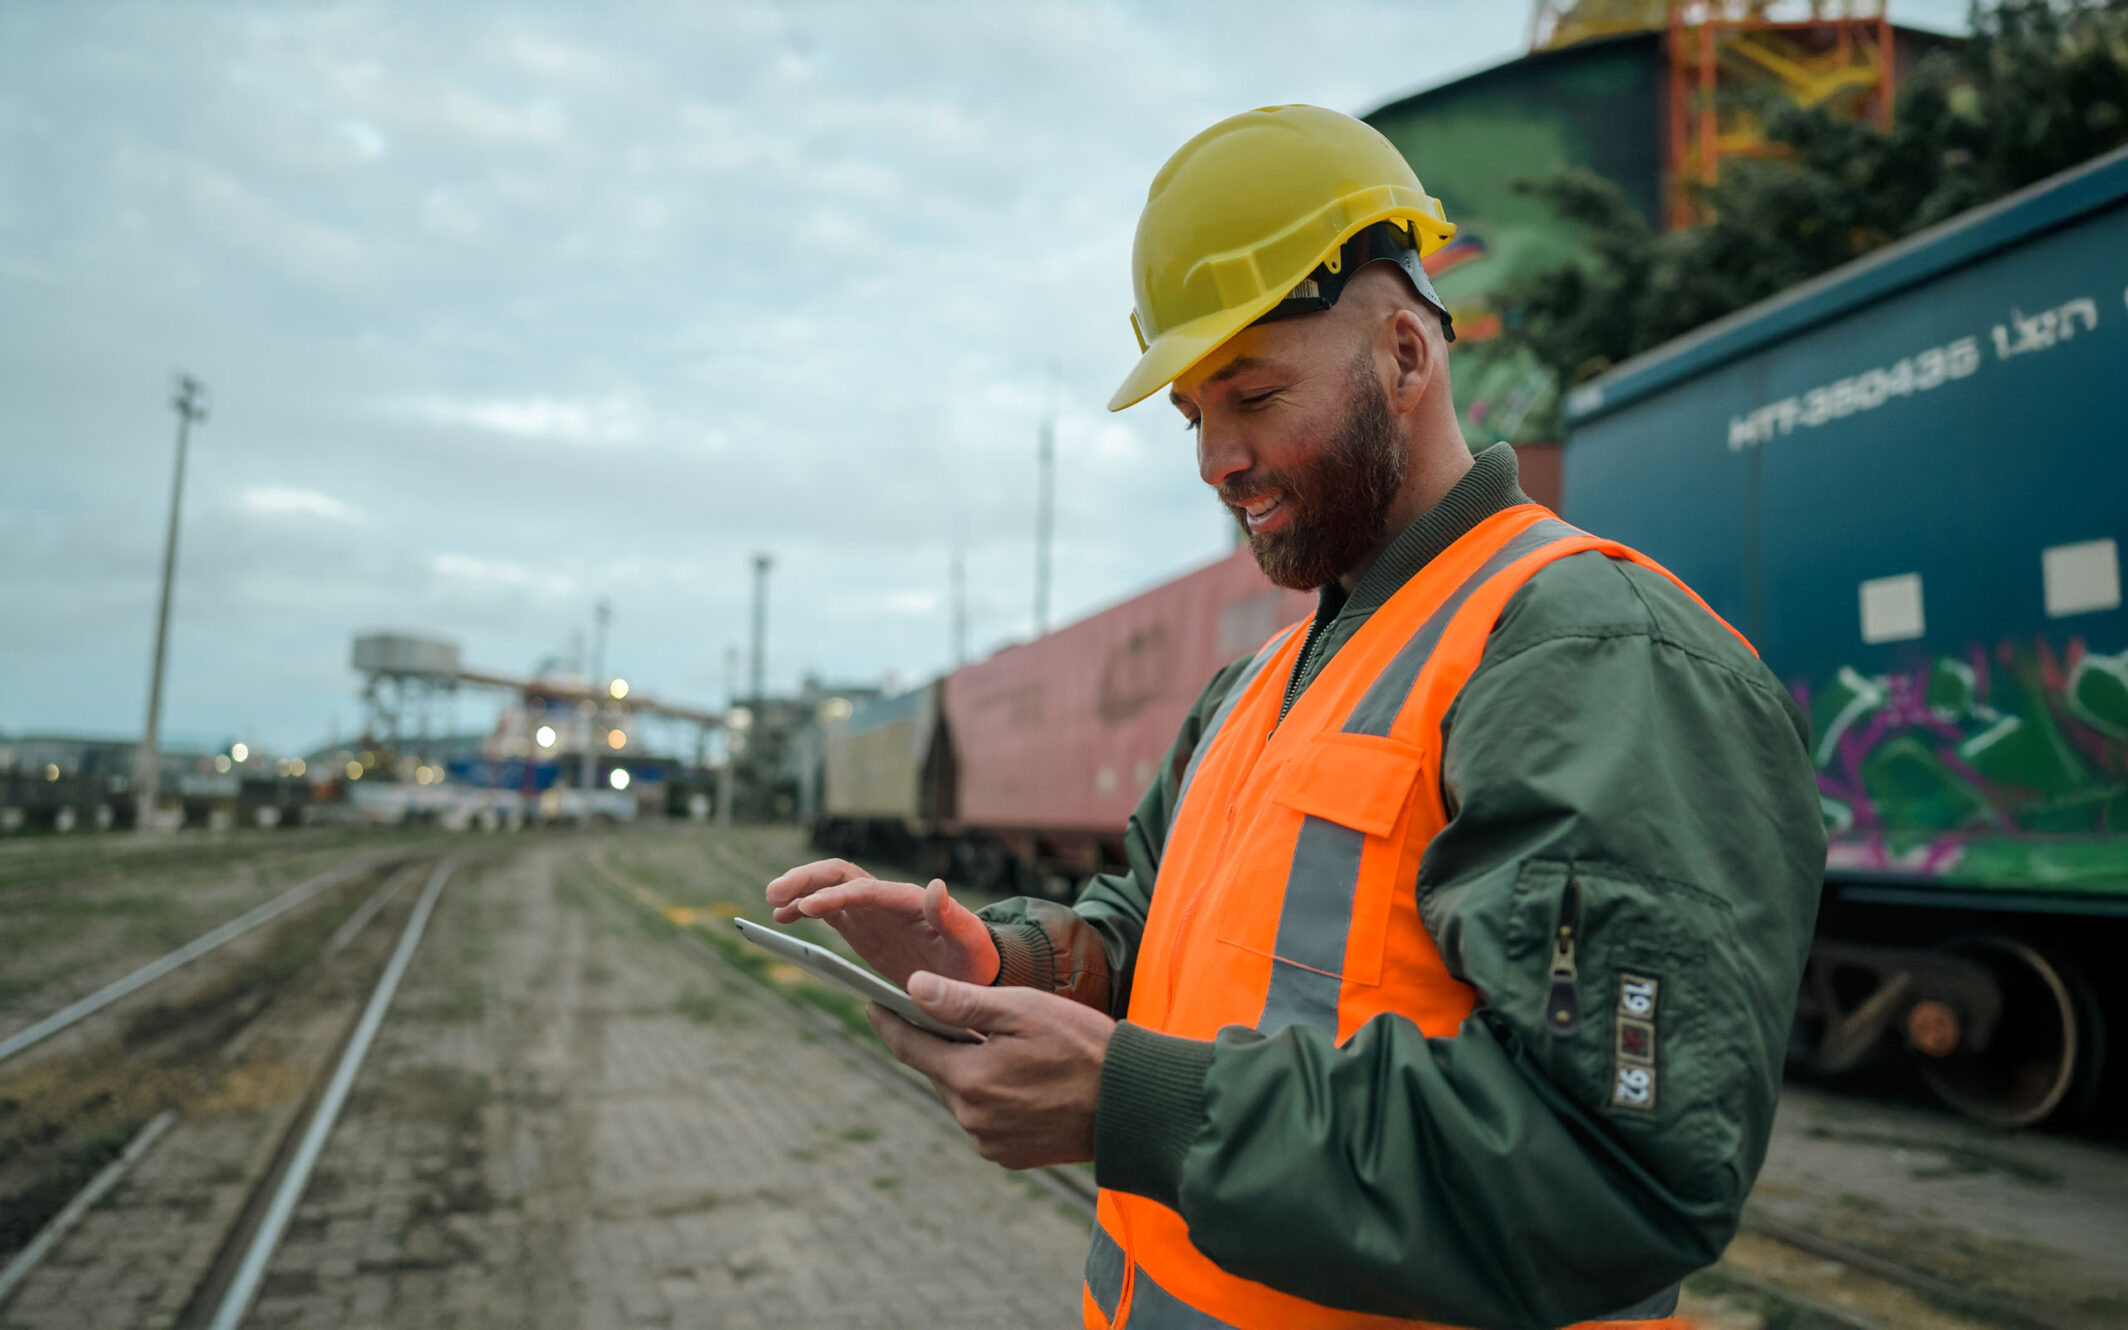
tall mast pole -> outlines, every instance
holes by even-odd
[[[208,418],[207,387],[189,375],[180,372],[171,404],[179,418],[176,459],[164,553],[145,731],[139,755],[137,778],[136,830],[146,831],[154,828],[159,797],[159,724],[172,586],[177,548],[182,490],[190,426]]]

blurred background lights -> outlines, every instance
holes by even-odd
[[[627,789],[630,783],[630,775],[627,770],[617,768],[609,774],[608,783],[614,790],[618,791]]]
[[[612,729],[607,736],[607,742],[612,749],[618,750],[624,748],[627,742],[627,735],[622,729]]]
[[[534,738],[540,748],[550,748],[554,746],[557,738],[556,732],[552,726],[542,725],[536,730]]]
[[[240,764],[249,760],[250,752],[249,746],[241,742],[232,744],[229,755],[234,762]]]
[[[625,699],[629,692],[629,684],[625,679],[617,678],[611,682],[609,689],[611,697],[616,700]]]

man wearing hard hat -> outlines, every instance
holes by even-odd
[[[1014,1168],[1091,1159],[1102,1191],[1081,1302],[1088,1327],[1674,1326],[1678,1279],[1721,1253],[1763,1157],[1826,848],[1803,716],[1748,643],[1676,578],[1636,551],[1568,525],[1522,493],[1507,443],[1470,454],[1452,407],[1446,350],[1453,328],[1420,262],[1455,231],[1394,147],[1357,119],[1295,105],[1236,115],[1187,142],[1155,177],[1134,246],[1138,360],[1109,405],[1120,410],[1162,388],[1196,433],[1198,462],[1274,582],[1320,590],[1319,609],[1210,681],[1130,823],[1130,872],[1094,878],[1074,907],[1017,899],[972,914],[933,885],[881,882],[838,860],[793,869],[767,889],[780,918],[823,917],[938,1018],[985,1032],[981,1045],[944,1042],[874,1007],[874,1023],[900,1059],[927,1072],[986,1156]]]

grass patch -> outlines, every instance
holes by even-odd
[[[892,1192],[898,1189],[900,1185],[900,1178],[890,1175],[880,1175],[872,1178],[871,1185],[874,1189],[886,1192]]]
[[[476,976],[460,976],[455,983],[451,1013],[453,1019],[471,1022],[476,1022],[484,1018],[485,1012],[484,986]]]
[[[877,1129],[867,1124],[858,1124],[844,1129],[838,1134],[842,1140],[854,1143],[868,1143],[878,1139],[879,1133]]]
[[[868,1038],[876,1037],[865,1014],[865,1003],[839,990],[826,989],[807,983],[800,983],[792,986],[789,992],[800,1000],[824,1012],[852,1034]]]
[[[730,1019],[718,998],[700,990],[690,989],[672,1003],[673,1012],[697,1024],[727,1023]]]
[[[50,1167],[27,1187],[6,1197],[6,1205],[0,1205],[0,1256],[26,1246],[47,1221],[59,1212],[92,1177],[121,1153],[141,1124],[132,1122],[112,1122],[91,1129],[75,1141],[52,1153]]]
[[[1723,1274],[1718,1268],[1709,1268],[1685,1277],[1682,1286],[1696,1297],[1719,1301],[1728,1308],[1754,1314],[1763,1321],[1764,1330],[1853,1330],[1852,1324],[1844,1319],[1831,1318],[1768,1293]]]

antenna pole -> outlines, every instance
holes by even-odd
[[[208,414],[206,385],[181,371],[171,404],[179,419],[176,459],[162,569],[146,722],[138,759],[135,830],[150,831],[156,826],[159,795],[159,725],[171,597],[178,540],[181,499],[190,428],[194,422],[204,422]]]

